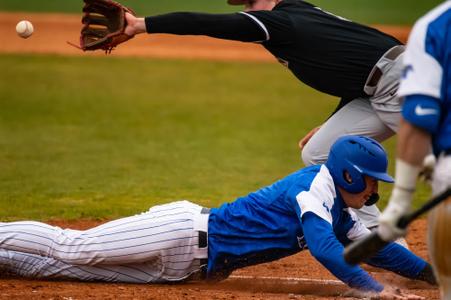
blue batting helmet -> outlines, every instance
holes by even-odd
[[[326,165],[330,172],[336,184],[345,190],[351,193],[360,193],[366,188],[364,179],[364,175],[374,178],[378,180],[392,183],[394,181],[392,177],[387,174],[387,169],[388,161],[386,152],[378,142],[371,138],[360,136],[342,136],[331,147]],[[351,176],[349,181],[345,176],[345,171]]]

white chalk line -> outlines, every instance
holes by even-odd
[[[328,285],[338,285],[342,286],[346,285],[342,282],[338,280],[316,279],[307,278],[293,277],[287,277],[265,276],[258,276],[238,275],[232,275],[227,278],[234,279],[247,279],[266,280],[283,281],[287,283],[297,284],[298,283],[308,283],[312,284],[312,283]]]

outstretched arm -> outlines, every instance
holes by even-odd
[[[249,16],[240,13],[226,14],[210,14],[200,13],[180,12],[148,17],[144,18],[136,17],[128,13],[126,15],[127,26],[124,32],[131,36],[143,33],[166,33],[182,35],[204,35],[217,38],[249,42],[266,41],[266,34]]]
[[[358,266],[353,266],[346,263],[343,258],[343,246],[337,239],[330,224],[326,221],[313,213],[309,212],[304,214],[302,218],[303,229],[306,241],[312,255],[333,274],[351,287],[358,289],[354,292],[356,297],[363,298],[388,299],[411,300],[419,300],[424,298],[416,295],[404,293],[399,289],[389,287],[385,287],[372,278],[368,273]],[[417,278],[420,276],[421,272],[416,273],[416,269],[413,268]],[[386,257],[380,256],[381,263]],[[421,267],[425,265],[420,262],[417,265]]]
[[[307,245],[312,255],[333,274],[342,281],[351,287],[361,290],[379,293],[385,288],[374,279],[358,265],[354,266],[350,265],[345,262],[342,254],[344,249],[343,245],[337,240],[331,224],[326,221],[315,214],[311,212],[307,212],[302,217],[302,225]]]
[[[436,284],[436,280],[434,274],[433,274],[431,265],[404,247],[396,243],[391,243],[382,249],[373,257],[366,261],[368,264],[394,272],[402,276],[413,279],[425,281],[431,284]]]

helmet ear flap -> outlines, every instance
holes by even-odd
[[[349,165],[348,168],[344,169],[343,172],[343,179],[346,183],[347,185],[346,190],[351,193],[359,193],[363,191],[366,187],[366,184],[364,179],[364,175],[362,174],[357,170],[353,167]]]

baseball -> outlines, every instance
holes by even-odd
[[[27,38],[31,36],[33,33],[34,29],[32,23],[26,20],[23,20],[16,24],[16,31],[19,36],[23,38]]]

